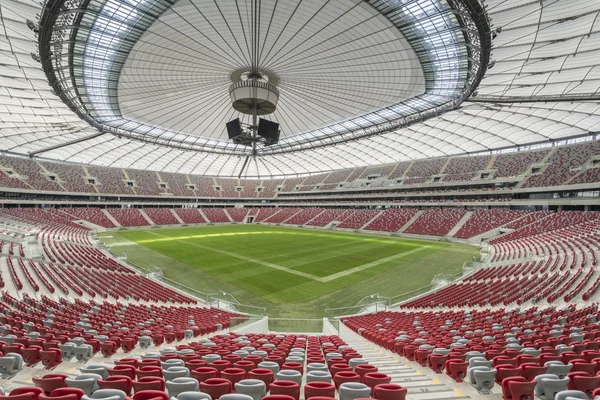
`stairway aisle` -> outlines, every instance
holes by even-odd
[[[465,392],[471,393],[480,398],[489,396],[481,396],[476,390],[463,386],[469,384],[457,384],[446,375],[434,373],[430,370],[422,367],[416,363],[407,363],[405,359],[370,342],[340,323],[340,331],[339,336],[350,346],[358,352],[381,372],[387,374],[392,378],[392,382],[408,389],[408,400],[467,399],[471,398]]]

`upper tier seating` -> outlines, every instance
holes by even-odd
[[[160,172],[159,175],[162,180],[166,183],[168,187],[165,191],[172,194],[176,196],[194,196],[194,191],[190,189],[188,180],[186,175],[173,173],[164,172]]]
[[[155,208],[144,208],[144,211],[153,222],[158,225],[164,225],[179,224],[179,221],[175,217],[171,211],[171,209]]]
[[[159,187],[159,177],[157,173],[152,171],[134,170],[127,169],[125,172],[129,178],[135,182],[134,191],[139,195],[160,195],[161,193],[165,193],[165,190]]]
[[[404,161],[406,162],[401,162],[397,164],[395,168],[391,173],[389,176],[389,180],[394,180],[402,177],[406,171],[411,165],[413,161]]]
[[[414,208],[406,208],[404,209],[387,209],[379,216],[367,226],[363,229],[376,231],[395,232],[399,230],[415,216],[419,209]]]
[[[484,233],[496,228],[501,227],[515,220],[524,216],[528,213],[527,211],[507,210],[480,210],[474,212],[461,228],[454,234],[454,237],[465,239],[473,237]]]
[[[215,178],[216,186],[220,187],[220,193],[221,197],[236,198],[240,197],[240,193],[237,189],[240,185],[238,179],[223,179]]]
[[[406,173],[406,176],[410,178],[420,177],[423,178],[428,178],[435,174],[439,174],[442,168],[446,162],[446,159],[439,158],[437,159],[430,159],[418,160],[413,163],[410,168]]]
[[[268,198],[275,197],[277,193],[277,190],[278,186],[283,185],[284,180],[263,180],[262,183],[262,188],[258,195],[259,198]]]
[[[537,187],[570,184],[587,184],[600,181],[600,169],[597,165],[597,159],[600,155],[600,141],[587,141],[578,144],[541,150],[489,155],[426,159],[342,170],[299,178],[251,180],[203,176],[87,165],[65,164],[6,156],[0,156],[0,187],[16,189],[60,192],[87,193],[164,197],[239,198],[274,198],[281,192],[294,192],[313,195],[318,192],[335,190],[341,187],[345,189],[396,185],[397,180],[402,179],[402,185],[434,184],[433,176],[439,176],[442,183],[456,182],[461,184],[490,182],[490,178],[508,181],[509,187]],[[536,163],[542,169],[534,175],[527,177],[530,167]],[[487,178],[478,177],[478,171],[490,170]],[[553,154],[547,160],[547,166],[541,163],[552,150]],[[366,178],[378,176],[367,185]],[[470,191],[464,188],[460,191]]]
[[[573,169],[581,166],[590,160],[592,156],[600,154],[600,142],[589,142],[563,147],[556,148],[555,152],[551,155],[548,161],[549,165],[541,174],[532,176],[523,184],[523,187],[530,187],[553,186],[564,184],[577,175],[580,171],[574,171]]]
[[[465,213],[465,209],[441,208],[428,208],[407,228],[404,231],[405,233],[427,235],[442,236],[448,234],[453,227],[458,223]]]
[[[122,170],[118,168],[108,168],[104,167],[88,166],[87,169],[92,178],[96,178],[96,185],[100,193],[115,194],[134,194],[133,187],[127,186],[125,182],[126,178],[123,174]]]
[[[19,175],[20,179],[24,182],[27,189],[33,189],[45,191],[62,192],[64,191],[58,182],[58,181],[51,181],[47,174],[43,174],[40,166],[34,161],[23,158],[19,158],[0,156],[0,166],[11,169]],[[31,187],[27,187],[28,184]]]
[[[395,164],[384,165],[371,167],[366,168],[361,175],[359,179],[366,179],[371,176],[379,176],[385,178],[387,178],[397,165]]]
[[[505,177],[511,177],[519,175],[525,172],[533,164],[540,163],[551,150],[547,149],[529,152],[520,152],[499,154],[494,162],[493,167],[496,171],[494,175],[496,178]]]
[[[220,192],[216,191],[214,187],[215,183],[213,178],[193,175],[189,175],[190,180],[195,187],[195,194],[200,197],[209,197],[207,198],[221,197]]]
[[[67,192],[74,192],[93,193],[95,191],[92,185],[88,183],[83,167],[80,166],[46,162],[40,162],[41,165],[50,173],[58,175],[61,184]]]
[[[245,198],[252,198],[257,197],[257,194],[255,189],[261,181],[249,180],[241,180],[239,185],[243,186],[243,191],[240,195],[240,197]]]
[[[474,156],[470,157],[463,157],[451,158],[444,171],[444,181],[463,181],[472,179],[478,171],[486,169],[488,164],[491,159],[491,156]]]
[[[200,212],[197,208],[176,208],[175,211],[184,223],[205,223],[207,222]]]
[[[106,210],[123,226],[146,226],[150,224],[146,218],[142,215],[138,209],[132,208],[125,208],[121,209],[111,208]]]

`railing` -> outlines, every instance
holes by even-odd
[[[325,313],[327,317],[335,317],[345,315],[359,314],[367,312],[375,312],[388,310],[387,309],[389,302],[389,298],[385,297],[379,298],[379,295],[373,295],[374,299],[372,302],[368,303],[365,302],[354,306],[325,309]]]
[[[211,307],[221,308],[236,312],[247,314],[254,316],[263,316],[266,311],[266,307],[260,307],[242,304],[232,295],[226,292],[219,291],[216,293],[207,295],[210,303]]]
[[[281,318],[268,318],[268,327],[270,332],[293,333],[323,333],[323,319],[303,319]]]

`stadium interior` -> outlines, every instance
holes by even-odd
[[[600,400],[600,1],[591,0],[0,0],[0,400]]]

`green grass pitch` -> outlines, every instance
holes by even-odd
[[[111,237],[104,239],[115,254],[126,253],[130,261],[145,267],[159,266],[166,277],[208,294],[220,290],[231,293],[242,303],[267,307],[270,315],[293,317],[322,316],[325,309],[353,305],[366,295],[377,293],[386,296],[394,296],[428,285],[436,274],[441,272],[453,274],[460,272],[461,266],[479,252],[475,246],[372,235],[365,235],[323,230],[237,224],[121,231],[104,234]]]

